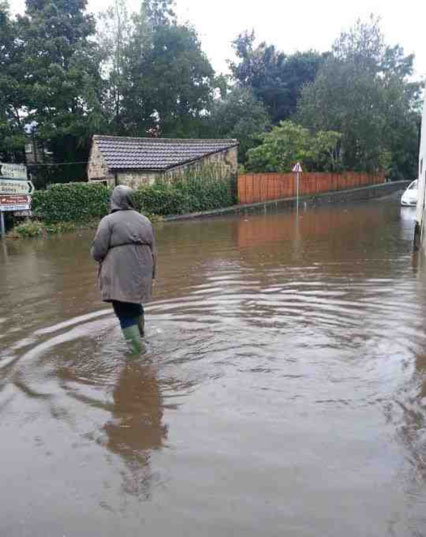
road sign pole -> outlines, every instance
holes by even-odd
[[[0,211],[0,234],[1,238],[4,238],[5,234],[5,227],[4,212],[2,211]]]
[[[299,182],[300,174],[301,173],[297,172],[296,177],[296,204],[297,216],[299,212]]]
[[[296,211],[298,217],[299,209],[299,188],[300,174],[303,171],[301,166],[299,162],[297,162],[295,166],[294,166],[292,170],[295,175],[296,183]]]

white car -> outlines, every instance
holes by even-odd
[[[417,202],[418,194],[418,180],[416,180],[411,183],[403,194],[401,198],[401,205],[404,206],[416,206]]]

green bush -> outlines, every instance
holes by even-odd
[[[168,177],[158,180],[159,185],[154,184],[152,188],[155,189],[162,185],[166,184],[175,192],[174,197],[178,202],[172,211],[166,214],[177,214],[206,211],[229,206],[236,203],[236,178],[230,177],[228,172],[219,165],[213,163],[207,164],[199,168],[188,169],[183,175],[176,178]]]
[[[99,183],[69,183],[67,184],[56,184],[45,190],[36,191],[33,195],[32,202],[32,208],[34,216],[46,222],[47,224],[61,222],[88,222],[91,220],[100,218],[107,214],[109,209],[109,200],[111,189]]]
[[[236,202],[236,182],[225,176],[224,172],[212,165],[199,170],[189,171],[177,178],[170,176],[159,179],[152,185],[144,185],[135,191],[134,197],[137,210],[145,214],[162,216],[204,211],[230,206]],[[35,217],[48,225],[62,222],[85,223],[102,218],[109,212],[109,200],[111,192],[111,188],[98,183],[69,183],[52,185],[49,189],[35,192],[33,196],[32,209]]]
[[[180,214],[185,212],[187,204],[184,196],[173,185],[157,183],[151,186],[147,185],[141,187],[135,191],[134,198],[137,210],[145,214],[149,213],[163,216],[173,214]]]
[[[33,237],[42,236],[44,233],[44,226],[41,222],[35,221],[30,221],[18,225],[14,227],[12,231],[9,234],[9,236],[14,237],[23,237],[21,238],[29,237]]]
[[[72,231],[76,230],[76,225],[71,222],[61,222],[54,224],[48,224],[36,220],[34,221],[25,222],[14,227],[9,236],[14,237],[28,238],[31,237],[42,237],[48,234],[54,234]]]
[[[177,191],[181,193],[186,202],[185,212],[197,212],[216,209],[232,205],[234,202],[232,191],[232,185],[228,177],[224,178],[206,177],[201,179],[194,174],[189,174],[181,180],[176,182],[175,186]]]
[[[187,174],[177,179],[160,179],[151,186],[142,186],[135,193],[135,199],[137,207],[141,212],[165,216],[205,211],[229,206],[235,204],[235,197],[233,183],[227,178],[200,178],[194,175]]]

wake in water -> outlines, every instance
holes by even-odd
[[[281,534],[346,536],[373,535],[413,536],[423,527],[425,483],[424,425],[426,288],[422,268],[414,268],[405,222],[398,220],[399,208],[389,203],[304,212],[296,226],[294,215],[276,214],[164,226],[159,233],[161,267],[156,297],[147,308],[147,336],[141,356],[130,355],[111,308],[99,309],[94,270],[87,252],[88,237],[70,236],[67,246],[47,242],[17,246],[0,269],[5,298],[0,305],[0,423],[2,434],[2,493],[6,535],[13,536],[17,526],[33,536],[62,535],[67,524],[76,535],[135,535],[142,527],[150,534],[205,532],[226,533],[231,526],[235,535]]]

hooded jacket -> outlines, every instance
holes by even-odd
[[[140,304],[150,301],[152,289],[152,280],[155,276],[155,239],[152,225],[149,219],[137,212],[134,208],[132,197],[132,189],[119,184],[114,190],[111,197],[111,214],[102,218],[93,241],[91,251],[92,257],[100,264],[98,279],[102,300],[108,302],[113,300]]]

